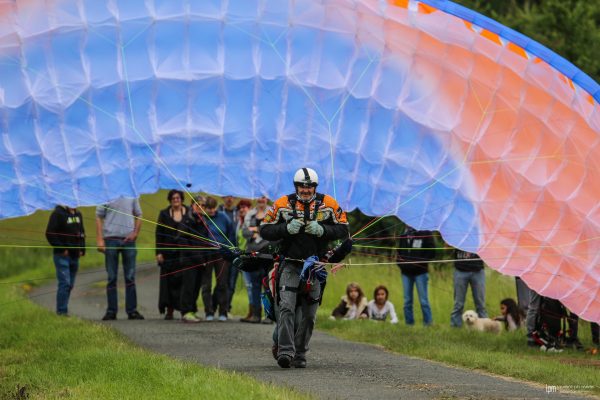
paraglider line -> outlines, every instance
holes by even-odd
[[[236,248],[233,244],[221,230],[218,226],[212,219],[196,201],[192,195],[176,176],[172,172],[163,160],[158,156],[154,150],[139,131],[135,125],[135,120],[133,112],[132,98],[131,94],[130,85],[127,72],[127,64],[123,45],[121,47],[121,52],[123,60],[123,70],[126,86],[129,105],[132,123],[132,129],[144,143],[156,159],[174,179],[184,192],[188,194],[194,203],[199,206],[203,213],[229,243],[229,248]],[[112,117],[116,119],[116,117],[111,115]]]
[[[396,206],[396,210],[405,205],[416,198],[416,197],[435,186],[453,173],[458,170],[465,165],[474,145],[474,141],[470,141],[469,147],[465,153],[462,164],[457,165],[445,174],[438,178],[433,179],[432,178],[433,182],[415,193],[407,199],[400,203]],[[358,231],[352,236],[353,238],[378,222],[385,217],[390,215],[389,214],[381,217],[373,221],[372,221],[363,228]],[[475,132],[478,132],[480,128],[490,104],[491,100],[482,114],[475,130]],[[475,96],[477,95],[472,87],[471,88],[474,92]]]
[[[157,222],[150,220],[114,209],[111,208],[106,205],[101,205],[101,207],[114,212],[119,213],[123,215],[130,216],[136,219],[155,225],[164,227],[184,234],[190,236],[195,237],[199,239],[219,245],[221,244],[216,241],[197,235],[193,234],[189,232],[183,231],[177,229],[166,225],[160,224]],[[48,188],[44,188],[46,191],[63,195],[63,193],[60,193]],[[42,185],[33,184],[29,182],[23,184],[34,187]],[[9,180],[13,178],[11,178],[0,174],[0,177],[3,177]],[[74,197],[71,198],[75,199]]]

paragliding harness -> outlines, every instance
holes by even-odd
[[[233,266],[241,271],[248,272],[255,272],[260,270],[264,270],[268,271],[272,269],[275,261],[276,256],[270,253],[250,252],[242,253],[237,257],[233,261]]]
[[[279,305],[280,275],[279,267],[284,260],[283,256],[276,256],[273,267],[268,274],[263,280],[263,291],[261,297],[266,317],[276,322],[275,305]],[[305,295],[309,302],[321,304],[326,283],[326,271],[323,266],[321,271],[317,274],[317,278],[321,283],[319,296],[315,299],[309,296],[311,285],[311,278],[301,280],[301,286],[296,288],[288,287],[282,288],[286,291],[297,293],[298,296]],[[352,240],[348,239],[334,249],[326,253],[322,260],[324,262],[339,262],[351,251],[352,245]],[[304,212],[304,219],[305,223],[317,218],[318,211],[324,199],[324,194],[317,193],[315,199],[314,213],[312,219],[309,212]],[[294,219],[298,218],[296,207],[298,199],[295,193],[288,196],[288,200],[292,210],[292,215]],[[319,260],[315,257],[314,261],[309,259],[313,264]],[[280,253],[285,253],[287,249],[283,248]],[[305,261],[305,268],[308,266]]]
[[[567,331],[567,316],[565,307],[557,300],[541,296],[538,314],[536,317],[536,330],[532,333],[532,337],[537,345],[545,349],[559,349],[564,346],[566,338],[565,334]]]

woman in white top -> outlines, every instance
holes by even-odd
[[[509,331],[514,331],[520,328],[524,325],[525,316],[520,309],[515,301],[511,298],[507,298],[500,301],[500,306],[501,316],[494,318],[494,320],[503,322],[506,330]]]
[[[398,323],[398,319],[396,314],[394,305],[388,300],[389,292],[385,286],[381,285],[375,288],[374,293],[374,299],[369,302],[367,307],[369,318],[373,320],[380,321],[385,321],[389,314],[390,318],[390,322],[394,324]]]

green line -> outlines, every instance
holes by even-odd
[[[111,211],[124,215],[133,217],[135,219],[139,219],[145,222],[170,229],[189,236],[206,241],[207,242],[216,244],[220,244],[220,243],[211,239],[202,237],[202,236],[194,234],[190,232],[183,231],[151,220],[146,219],[111,208],[105,205],[99,205],[99,206]],[[55,191],[49,188],[43,187],[46,192],[57,193],[55,194],[63,195],[63,193]],[[43,186],[39,184],[35,185],[29,182],[27,182],[24,184],[32,187]],[[9,180],[13,179],[0,173],[0,177],[3,177]],[[76,200],[76,198],[72,196],[68,196],[70,197]]]
[[[41,245],[26,245],[4,244],[0,244],[0,247],[21,248],[47,248],[55,249],[53,248],[66,249],[98,249],[98,246],[63,246]],[[136,249],[141,250],[205,250],[219,250],[219,248],[211,247],[136,247]],[[111,247],[105,246],[104,249],[122,249],[122,246],[115,247]]]

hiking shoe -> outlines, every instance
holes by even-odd
[[[205,321],[212,322],[210,321],[214,321],[214,315],[210,314],[207,314],[205,318]]]
[[[188,312],[182,317],[182,321],[185,323],[197,323],[201,321],[199,320],[193,312]]]
[[[107,312],[103,317],[102,319],[103,321],[112,320],[116,320],[116,314],[111,312]]]
[[[306,368],[307,363],[305,359],[303,358],[297,357],[292,360],[292,366],[295,368]]]
[[[228,319],[226,315],[220,315],[218,318],[219,321],[222,322],[228,321],[226,320]]]
[[[282,368],[290,368],[292,359],[290,356],[283,354],[278,357],[277,360],[278,365]]]
[[[144,317],[137,311],[135,311],[128,314],[128,319],[131,320],[144,320]]]

